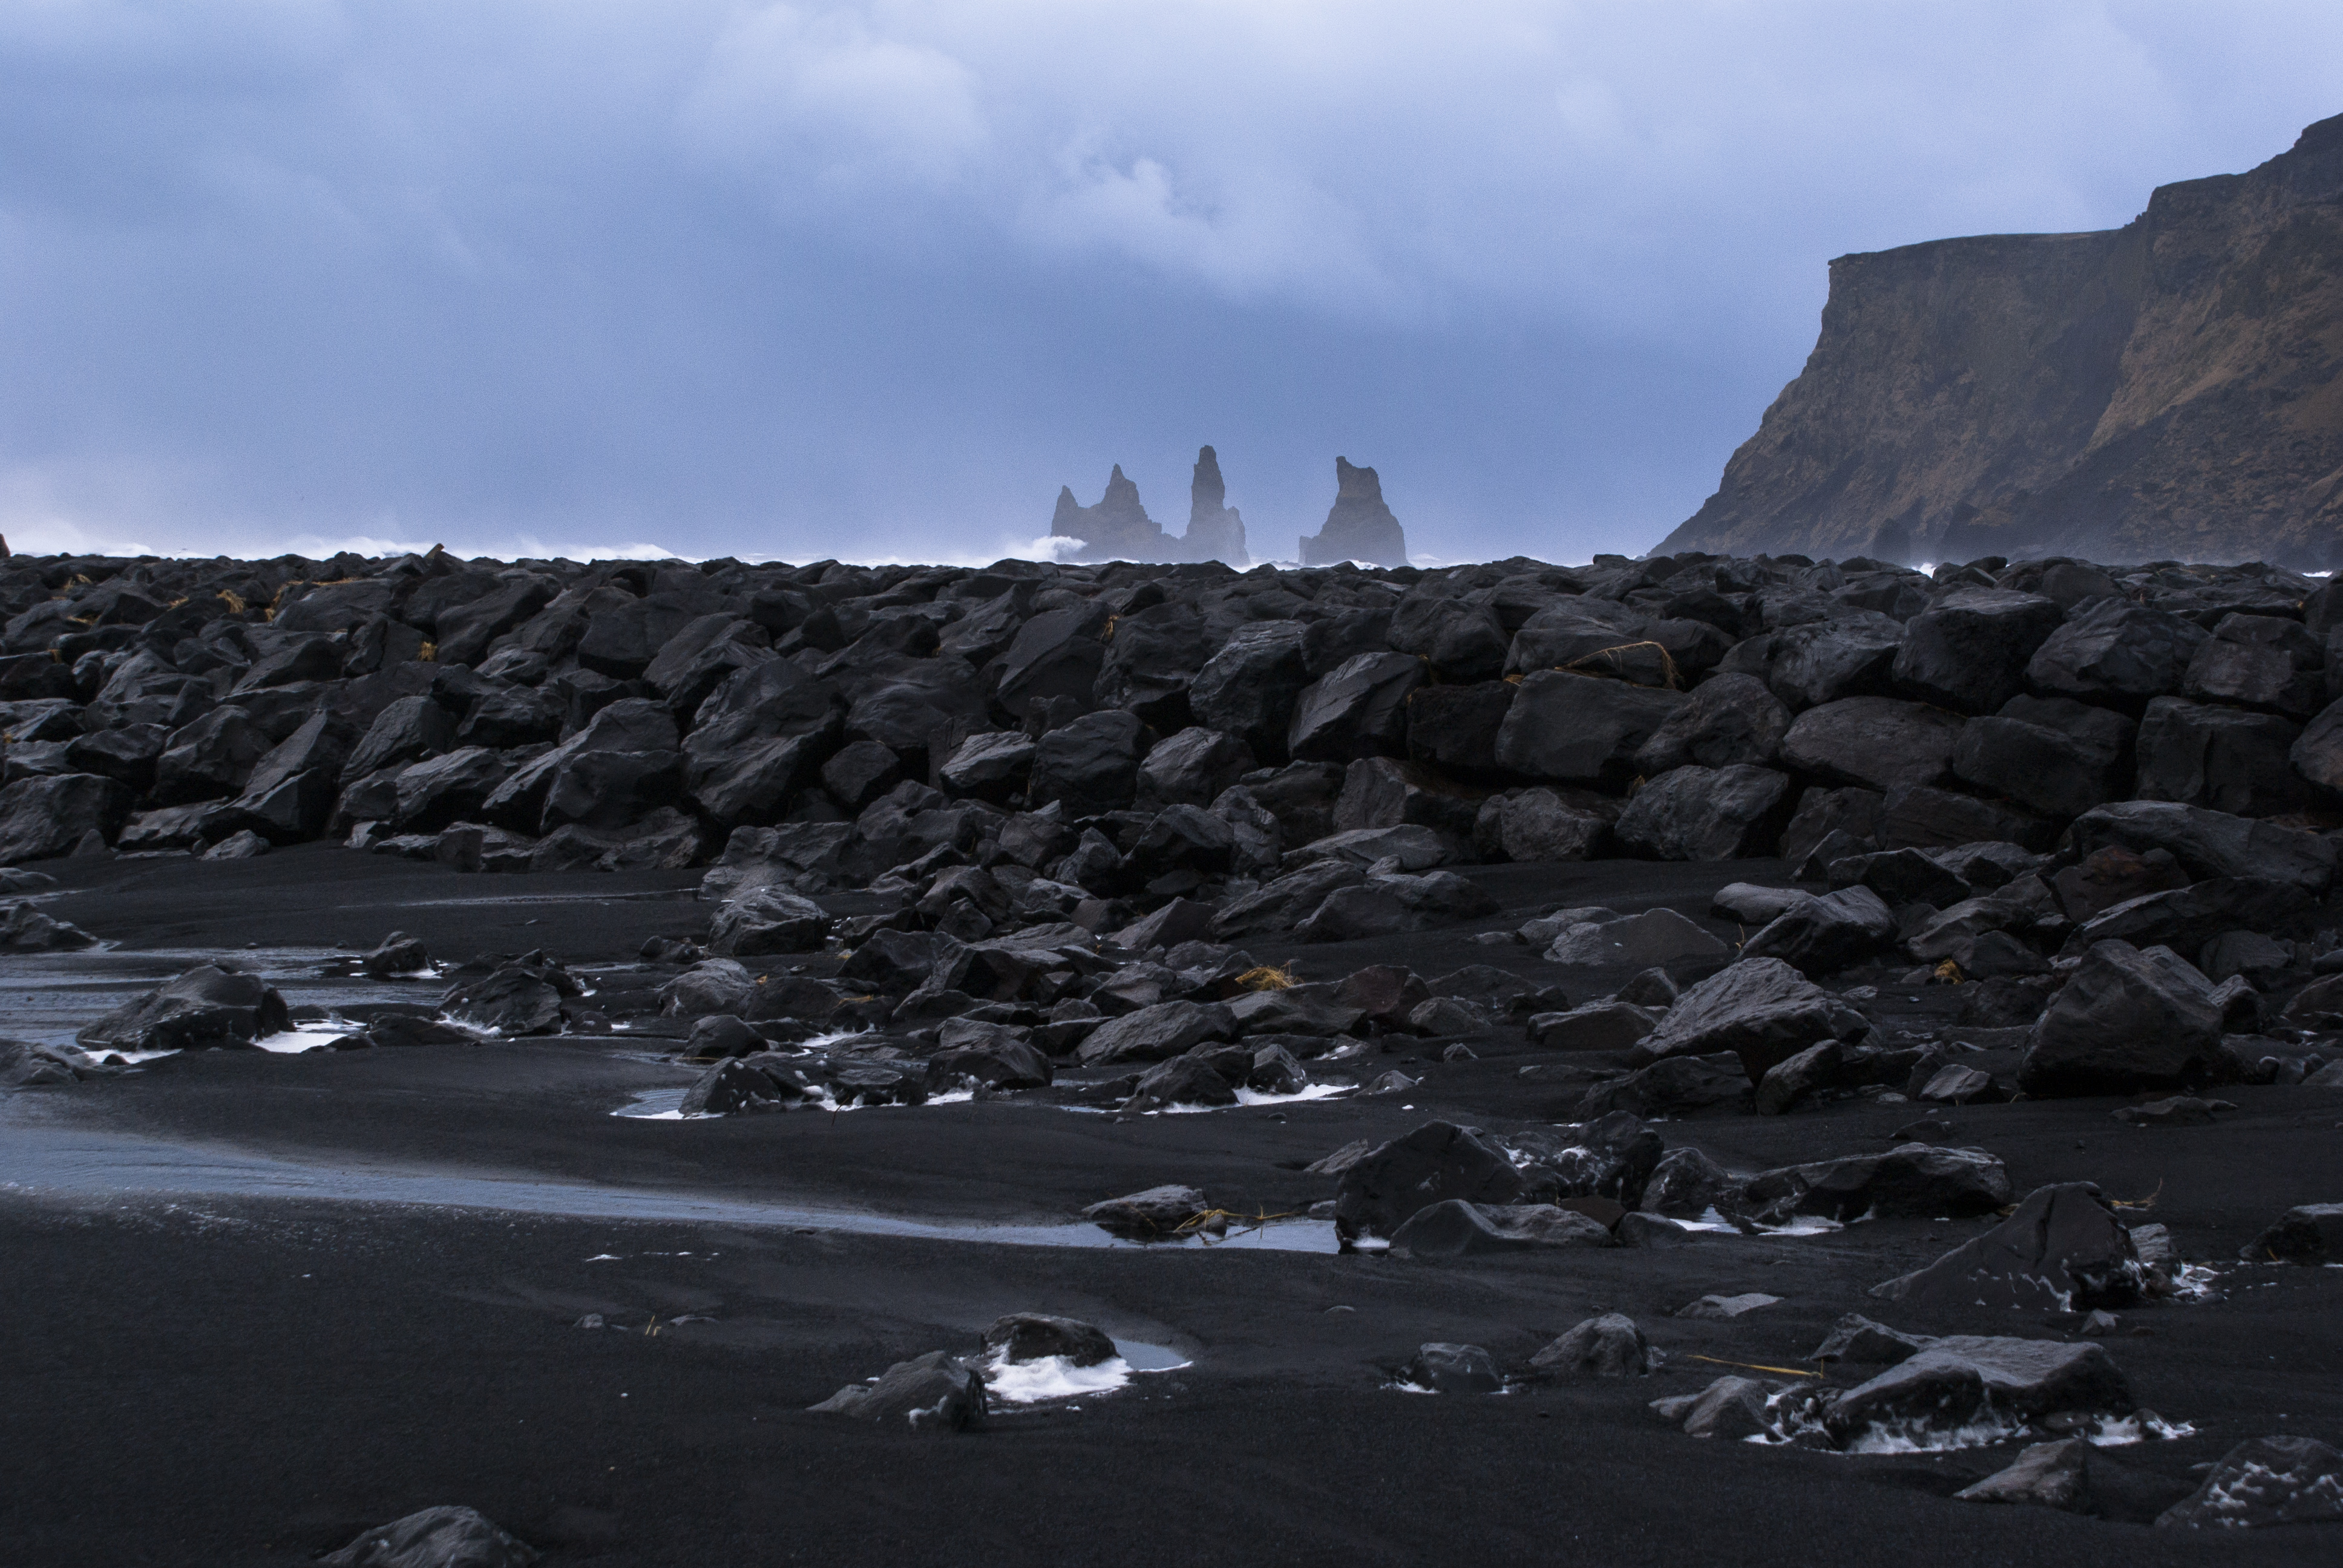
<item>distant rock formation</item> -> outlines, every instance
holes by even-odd
[[[1719,490],[1654,552],[1773,553],[1928,560],[2069,554],[2104,561],[2259,559],[2310,570],[2343,566],[2343,116],[2309,126],[2291,150],[2248,172],[2158,187],[2140,217],[2115,232],[1956,238],[1835,259],[1816,348],[1726,467]]]
[[[1376,470],[1371,467],[1357,467],[1340,456],[1336,458],[1337,497],[1320,532],[1299,539],[1299,561],[1305,566],[1332,564],[1354,559],[1389,568],[1408,565],[1404,531],[1383,500]]]
[[[1061,488],[1051,523],[1051,536],[1080,540],[1081,545],[1060,558],[1086,563],[1117,560],[1159,563],[1219,560],[1242,568],[1250,565],[1242,520],[1237,509],[1224,507],[1225,487],[1212,447],[1201,447],[1192,482],[1191,519],[1185,538],[1173,538],[1148,516],[1134,483],[1115,465],[1101,501],[1091,508],[1079,505],[1070,487]]]
[[[1242,569],[1251,564],[1243,522],[1238,509],[1224,506],[1226,488],[1212,446],[1202,446],[1193,471],[1190,520],[1182,542],[1188,561],[1218,560]]]

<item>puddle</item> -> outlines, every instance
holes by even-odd
[[[1031,1246],[1174,1251],[1256,1250],[1330,1253],[1337,1251],[1332,1221],[1284,1221],[1212,1239],[1140,1242],[1116,1238],[1089,1223],[1005,1224],[924,1221],[857,1211],[821,1209],[742,1199],[390,1165],[312,1164],[227,1148],[171,1144],[125,1134],[45,1126],[0,1109],[0,1191],[22,1196],[87,1200],[164,1196],[259,1197],[518,1212],[562,1217],[764,1226],[948,1241]]]

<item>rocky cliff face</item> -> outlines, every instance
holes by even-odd
[[[2105,560],[2268,560],[2316,570],[2343,564],[2343,116],[2308,126],[2292,149],[2249,172],[2158,187],[2140,218],[2110,233],[1965,237],[1837,258],[1815,350],[1727,466],[1719,490],[1657,549],[1940,560],[2065,554]]]
[[[1320,533],[1299,539],[1299,559],[1303,566],[1325,565],[1354,560],[1393,568],[1408,564],[1403,529],[1383,498],[1375,469],[1353,466],[1341,457],[1336,457],[1337,498]]]
[[[1089,508],[1079,504],[1070,487],[1062,487],[1052,518],[1051,535],[1081,542],[1062,558],[1090,564],[1115,560],[1169,563],[1218,560],[1242,568],[1250,565],[1243,524],[1238,510],[1224,506],[1225,487],[1212,447],[1202,447],[1192,479],[1191,518],[1185,537],[1173,538],[1148,516],[1134,483],[1115,465],[1101,501]]]

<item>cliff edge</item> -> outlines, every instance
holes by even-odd
[[[2114,232],[1954,238],[1835,259],[1818,341],[1806,365],[1727,464],[1718,491],[1654,551],[1873,556],[1915,561],[2067,554],[2102,560],[2268,561],[2317,570],[2343,565],[2343,115],[2308,126],[2291,149],[2250,171],[2157,187],[2141,216]]]

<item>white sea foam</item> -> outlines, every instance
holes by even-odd
[[[1121,1356],[1087,1367],[1076,1366],[1070,1358],[1053,1355],[1014,1363],[999,1355],[986,1363],[984,1370],[990,1397],[1012,1404],[1034,1403],[1049,1400],[1108,1393],[1121,1389],[1129,1383],[1133,1371]]]
[[[1354,1092],[1357,1086],[1346,1083],[1314,1083],[1299,1091],[1288,1094],[1269,1093],[1242,1088],[1236,1091],[1236,1104],[1232,1106],[1213,1106],[1182,1104],[1166,1107],[1161,1111],[1147,1114],[1192,1114],[1256,1106],[1289,1104],[1328,1100]]]

